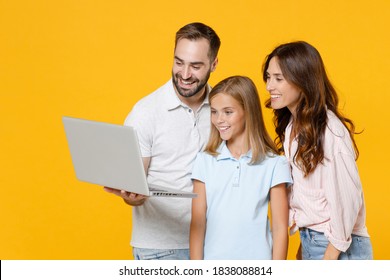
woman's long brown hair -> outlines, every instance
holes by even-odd
[[[332,111],[341,121],[348,130],[353,143],[357,160],[359,152],[354,138],[355,128],[353,121],[345,117],[339,112],[338,107],[339,99],[336,91],[327,76],[322,59],[318,51],[314,47],[304,41],[300,41],[280,45],[268,55],[263,66],[263,81],[267,81],[267,72],[270,60],[274,57],[277,58],[278,63],[285,79],[296,86],[301,90],[301,96],[296,109],[296,118],[293,122],[297,129],[298,149],[294,157],[294,161],[302,170],[306,176],[313,172],[319,163],[323,163],[324,157],[324,136],[327,123],[327,110]],[[285,130],[291,118],[291,113],[287,107],[274,110],[274,121],[276,128],[277,137],[275,141],[280,151],[283,151],[283,143],[285,139]],[[271,102],[269,98],[266,102],[266,107],[271,108]]]

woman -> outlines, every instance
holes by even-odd
[[[277,136],[276,142],[289,160],[292,168],[293,184],[289,192],[290,214],[290,231],[293,233],[299,229],[301,240],[300,250],[302,259],[372,259],[372,247],[365,223],[366,213],[362,188],[356,164],[358,150],[354,140],[355,128],[353,122],[338,111],[338,96],[327,76],[321,56],[315,48],[306,42],[293,42],[278,46],[267,57],[263,67],[263,79],[271,96],[265,105],[274,109],[274,120]]]

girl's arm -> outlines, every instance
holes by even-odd
[[[194,188],[194,192],[198,194],[198,196],[192,200],[192,215],[190,229],[190,259],[203,259],[203,255],[204,241],[206,226],[206,212],[207,206],[206,197],[205,184],[197,180],[193,180]]]
[[[273,241],[272,260],[284,260],[287,258],[288,242],[288,204],[287,191],[286,184],[282,183],[271,188],[270,193],[270,200],[272,220],[272,233]]]

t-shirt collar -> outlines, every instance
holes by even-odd
[[[231,159],[235,159],[236,160],[232,155],[228,148],[226,144],[226,141],[222,141],[222,142],[218,148],[217,151],[219,153],[217,157],[217,160]],[[241,157],[243,158],[247,158],[251,159],[252,157],[252,152],[250,149],[246,154]]]
[[[172,110],[182,106],[187,108],[188,106],[182,102],[178,96],[177,96],[173,83],[172,78],[170,81],[170,89],[168,93],[167,92],[166,104],[167,110]],[[201,105],[199,108],[200,108],[206,104],[208,105],[209,103],[209,93],[211,90],[211,86],[207,84],[206,86],[206,90],[207,90],[206,96]]]

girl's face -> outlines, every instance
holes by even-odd
[[[271,97],[271,107],[274,109],[279,109],[287,107],[293,115],[295,115],[296,109],[301,93],[300,89],[285,79],[279,65],[277,57],[273,57],[270,61],[267,71],[267,75],[266,90],[270,93]]]
[[[211,103],[211,120],[212,124],[216,127],[220,134],[220,136],[223,140],[232,142],[244,140],[245,124],[245,113],[240,103],[230,95],[223,93],[218,93],[212,98]]]

